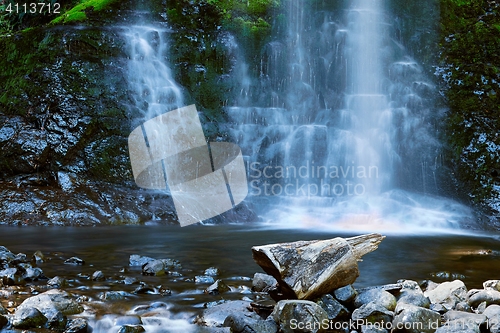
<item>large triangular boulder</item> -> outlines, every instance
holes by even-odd
[[[370,234],[349,238],[336,238],[325,240],[302,241],[252,247],[254,261],[263,268],[265,272],[273,276],[278,281],[283,298],[294,299],[307,299],[312,300],[336,289],[353,283],[359,275],[357,263],[362,256],[377,249],[379,244],[385,237],[378,234]]]

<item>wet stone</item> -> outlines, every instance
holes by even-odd
[[[53,311],[55,312],[46,313],[47,321],[47,327],[53,329],[64,329],[67,323],[67,317],[64,315],[59,311]]]
[[[204,292],[211,295],[218,295],[218,294],[230,291],[230,289],[222,280],[218,280],[215,282],[206,289],[205,290]]]
[[[25,307],[35,307],[41,312],[48,318],[52,318],[57,312],[61,312],[62,314],[67,315],[77,314],[83,312],[82,306],[72,299],[72,295],[64,291],[55,289],[52,289],[41,294],[27,298],[18,308],[19,309]]]
[[[156,288],[147,284],[143,283],[141,283],[133,292],[133,294],[156,294],[160,293],[156,290]]]
[[[68,321],[66,328],[64,332],[65,333],[88,333],[89,331],[88,324],[86,320],[82,318],[76,318]]]
[[[126,285],[130,285],[136,283],[137,283],[138,279],[133,277],[125,277],[122,282],[124,282],[122,283]]]
[[[218,268],[214,267],[209,267],[211,268],[207,268],[204,272],[204,275],[207,276],[212,276],[214,277],[220,275],[220,272]]]
[[[352,316],[353,321],[363,321],[373,323],[384,323],[391,322],[393,318],[394,313],[378,303],[372,302],[365,304],[358,308],[353,311]]]
[[[85,263],[85,261],[80,258],[76,257],[72,257],[64,261],[64,264],[75,265],[84,265]]]
[[[142,267],[142,273],[145,275],[152,275],[157,276],[164,275],[165,273],[165,263],[161,260],[153,260],[151,261],[150,261]]]
[[[457,323],[462,322],[464,326],[468,326],[472,327],[472,325],[479,327],[486,324],[487,318],[484,314],[480,314],[470,313],[459,311],[451,310],[444,314],[443,318],[447,321],[451,322],[452,321]]]
[[[223,326],[231,328],[231,332],[238,333],[252,333],[256,332],[263,333],[275,333],[278,331],[278,327],[275,321],[270,318],[267,320],[262,319],[260,316],[254,313],[233,313],[227,317],[224,321]]]
[[[500,304],[500,292],[496,290],[491,289],[483,290],[471,289],[467,294],[467,301],[469,305],[475,308],[482,302],[486,302],[486,305],[495,304]]]
[[[276,287],[278,283],[276,279],[270,275],[261,273],[255,273],[252,282],[252,289],[257,292],[267,292],[272,289],[276,288]]]
[[[38,250],[38,251],[35,252],[32,257],[33,261],[37,263],[37,264],[42,263],[44,262],[45,258],[45,257],[42,252]]]
[[[172,294],[172,292],[170,288],[166,287],[164,287],[160,285],[160,286],[157,287],[157,289],[160,295],[164,296],[168,296]]]
[[[24,280],[23,279],[20,275],[17,268],[6,268],[8,269],[1,270],[0,273],[0,279],[2,279],[3,284],[6,285],[20,285],[24,284]]]
[[[10,264],[13,265],[14,265],[22,263],[27,263],[28,261],[27,255],[23,253],[18,253],[15,257]]]
[[[467,302],[460,302],[456,305],[455,310],[459,311],[468,312],[472,312],[472,308],[470,306]]]
[[[91,279],[94,281],[100,281],[105,280],[105,277],[102,271],[95,271],[92,275]]]
[[[411,333],[433,333],[441,324],[441,317],[439,313],[425,308],[403,303],[404,304],[398,305],[393,322],[393,328],[392,332]]]
[[[352,285],[348,285],[343,287],[342,287],[334,291],[334,295],[336,299],[343,303],[349,303],[353,301],[357,295],[357,293],[355,289],[354,289]]]
[[[500,280],[488,280],[483,283],[483,288],[486,289],[491,289],[495,290],[500,291]]]
[[[220,305],[227,302],[227,300],[222,299],[222,300],[207,302],[208,303],[204,303],[203,307],[206,308],[210,308],[215,306]]]
[[[170,270],[181,269],[182,267],[179,261],[175,259],[172,259],[168,258],[166,259],[159,259],[164,262],[165,268],[166,270]]]
[[[429,309],[433,311],[437,312],[441,314],[443,314],[447,312],[447,310],[443,305],[438,303],[436,304],[434,304],[434,303],[430,305]]]
[[[308,323],[311,325],[314,323],[321,323],[328,320],[328,315],[321,307],[312,301],[296,300],[282,300],[277,303],[271,315],[271,316],[279,325],[280,332],[287,333],[294,333],[296,328],[289,324],[292,322],[303,323]],[[305,332],[316,333],[324,331],[323,327],[316,325],[306,328]]]
[[[263,318],[267,318],[272,312],[276,303],[274,301],[268,300],[260,300],[251,303],[252,310]]]
[[[132,266],[137,266],[141,267],[145,265],[149,262],[154,260],[156,260],[150,257],[142,256],[134,254],[135,255],[130,255],[129,261],[129,265]]]
[[[5,247],[4,246],[0,246],[0,264],[8,264],[15,258],[15,255]],[[1,268],[1,265],[0,266]]]
[[[486,316],[488,321],[488,325],[490,329],[490,332],[495,333],[499,333],[500,331],[500,306],[495,304],[489,306],[484,310],[482,314]]]
[[[216,281],[215,280],[212,276],[206,276],[202,275],[204,276],[195,276],[194,281],[196,283],[201,283],[212,284]]]
[[[48,319],[37,309],[33,307],[21,307],[16,310],[12,321],[12,325],[17,328],[24,329],[41,327],[44,326]]]
[[[123,327],[122,325],[118,331],[118,333],[138,333],[145,332],[145,330],[142,326],[138,325],[124,325]]]
[[[23,264],[18,264],[18,268],[20,268],[22,272],[22,278],[27,281],[34,281],[43,278],[43,272],[40,268],[36,267],[32,267],[31,264],[25,263],[21,263]]]
[[[378,304],[384,307],[390,311],[394,311],[397,302],[395,296],[388,292],[382,289],[374,288],[375,289],[370,289],[360,293],[357,295],[354,301],[354,305],[357,309],[362,306],[371,302]]]
[[[65,287],[68,285],[66,279],[65,279],[61,277],[57,276],[47,281],[47,285],[52,288],[60,288]]]
[[[210,307],[206,309],[195,319],[195,323],[203,326],[214,327],[219,327],[223,326],[224,321],[229,315],[234,314],[251,313],[248,309],[250,306],[250,302],[244,301],[226,301],[221,304]]]
[[[487,302],[484,301],[482,302],[478,305],[476,309],[476,313],[482,314],[488,306]]]
[[[84,273],[81,272],[77,274],[77,277],[88,280],[90,280],[91,276],[91,275]]]
[[[326,312],[328,316],[328,319],[333,320],[337,320],[341,319],[348,318],[350,314],[349,310],[340,303],[330,294],[326,294],[320,298],[316,303],[321,306]]]
[[[440,284],[433,289],[425,291],[424,295],[430,299],[431,303],[439,303],[449,310],[455,307],[457,303],[465,300],[467,294],[467,290],[465,284],[459,280],[455,280],[450,282],[444,282]]]
[[[129,296],[131,296],[130,294],[123,291],[109,291],[99,294],[99,298],[102,300],[111,301],[117,300],[121,300],[125,299]]]

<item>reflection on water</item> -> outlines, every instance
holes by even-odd
[[[251,246],[300,240],[326,239],[338,236],[346,237],[354,234],[299,230],[273,230],[260,224],[241,225],[191,226],[183,228],[163,225],[96,227],[92,228],[56,227],[45,228],[25,227],[2,227],[0,235],[0,245],[5,246],[15,253],[22,252],[29,256],[38,250],[48,254],[52,259],[40,266],[48,278],[58,275],[70,277],[79,294],[101,292],[108,289],[132,291],[123,285],[114,285],[107,282],[92,282],[76,276],[90,275],[97,270],[102,270],[105,276],[134,275],[148,284],[165,286],[172,290],[172,296],[150,295],[133,295],[123,302],[115,303],[103,313],[127,313],[137,305],[158,301],[169,303],[170,320],[191,319],[205,302],[221,299],[220,297],[202,294],[204,286],[200,286],[191,281],[180,281],[170,276],[152,277],[140,275],[140,269],[135,270],[127,265],[130,254],[139,254],[156,258],[172,258],[181,261],[184,277],[191,278],[202,273],[207,267],[215,266],[221,270],[221,277],[229,285],[234,287],[233,293],[223,296],[227,299],[242,299],[251,282],[240,277],[251,277],[262,270],[252,261]],[[379,249],[366,255],[360,263],[360,276],[354,286],[359,287],[393,283],[400,279],[411,279],[416,280],[431,279],[441,282],[431,274],[444,271],[459,275],[469,288],[481,287],[483,281],[500,277],[500,266],[496,264],[500,258],[500,243],[496,237],[476,235],[411,235],[389,236],[380,244]],[[87,261],[85,266],[62,265],[63,260],[72,256],[77,256]],[[105,321],[101,321],[99,325],[105,325]]]

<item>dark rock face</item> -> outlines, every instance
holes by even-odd
[[[132,100],[127,78],[128,55],[122,26],[136,23],[137,16],[144,16],[144,21],[161,25],[165,25],[165,2],[154,0],[147,3],[127,1],[113,1],[112,9],[86,13],[88,20],[79,25],[49,26],[37,27],[0,38],[0,137],[0,223],[19,224],[92,225],[104,223],[138,223],[154,219],[177,221],[169,195],[140,190],[133,181],[128,152],[127,138],[131,130],[142,122],[143,116]],[[230,84],[228,75],[233,65],[229,35],[216,24],[205,24],[213,19],[208,12],[197,21],[197,44],[187,37],[183,22],[174,27],[175,44],[165,56],[173,59],[172,71],[178,74],[176,80],[186,87],[187,103],[197,103],[202,112],[210,136],[217,137],[221,132],[216,123],[224,117],[221,104]],[[246,205],[242,204],[213,222],[255,217]],[[183,3],[186,10],[197,12],[204,5]],[[139,6],[147,8],[148,14],[130,9]],[[192,17],[188,15],[183,19],[193,23]],[[153,44],[158,36],[151,36]]]
[[[124,51],[124,41],[118,28],[89,26],[38,28],[9,37],[1,37],[0,42],[2,49],[11,50],[0,61],[0,65],[18,69],[11,73],[0,71],[0,81],[8,83],[0,92],[0,223],[21,224],[68,224],[88,225],[123,222],[135,223],[152,219],[153,215],[170,219],[173,211],[171,200],[165,195],[154,194],[138,189],[133,182],[128,156],[127,137],[133,125],[131,121],[139,117],[130,106],[125,70],[127,57]],[[32,44],[36,45],[37,53],[32,55]],[[19,55],[17,59],[10,56],[15,53]]]

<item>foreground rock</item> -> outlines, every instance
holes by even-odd
[[[34,296],[26,299],[18,308],[28,307],[32,307],[36,308],[45,315],[50,317],[50,313],[56,311],[60,312],[65,315],[71,315],[81,313],[83,309],[76,301],[72,299],[70,294],[64,291],[56,289],[52,289],[39,295]]]
[[[321,323],[328,322],[328,314],[322,307],[312,301],[298,300],[282,300],[277,303],[271,317],[279,324],[280,332],[287,333],[291,333],[301,331],[315,333],[324,332],[322,325],[315,325],[315,323]],[[300,327],[302,323],[305,327]]]
[[[346,239],[342,238],[336,238],[327,240],[305,241],[252,247],[254,261],[263,268],[265,272],[273,276],[278,282],[282,295],[275,297],[285,299],[306,299],[311,300],[345,286],[353,283],[359,275],[357,263],[362,256],[377,249],[384,236],[377,234],[369,234]]]
[[[43,271],[38,267],[33,267],[30,262],[26,254],[20,253],[16,255],[3,246],[0,246],[0,285],[21,285],[44,278]]]

